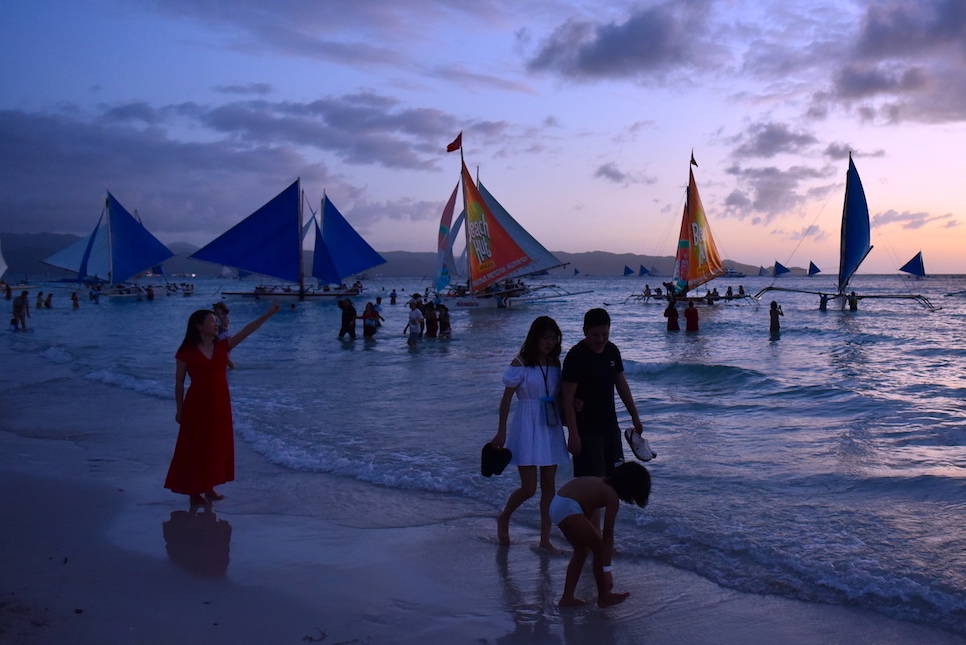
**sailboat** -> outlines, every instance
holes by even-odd
[[[323,229],[319,227],[316,216],[302,226],[304,195],[300,187],[300,178],[292,184],[260,208],[190,257],[281,280],[290,284],[257,286],[251,291],[225,291],[225,296],[313,299],[326,297],[358,295],[359,289],[328,288],[328,284],[340,284],[347,277],[384,261],[354,230],[325,196],[322,203]],[[315,227],[313,267],[310,276],[318,279],[319,285],[306,286],[302,257],[303,238]],[[378,260],[368,264],[372,257],[367,252],[373,253]]]
[[[545,248],[520,225],[479,181],[475,184],[461,157],[462,170],[460,182],[454,190],[443,211],[438,236],[436,288],[438,295],[447,306],[461,308],[506,308],[532,301],[576,295],[553,285],[527,286],[520,279],[566,265]],[[452,250],[462,224],[465,236],[467,285],[453,283],[453,279],[460,270],[459,263],[454,260]],[[462,186],[464,209],[454,225],[450,225],[455,208],[457,190]]]
[[[921,251],[904,265],[899,270],[921,279],[926,277],[922,255]]]
[[[76,272],[75,282],[106,284],[110,288],[101,290],[101,295],[141,298],[142,290],[138,285],[123,284],[140,273],[161,263],[174,255],[117,201],[108,190],[103,211],[92,233],[43,261],[49,265]]]
[[[808,274],[809,277],[813,276],[821,272],[820,268],[811,261],[810,261],[809,265]]]
[[[928,309],[936,309],[926,297],[917,294],[873,295],[859,295],[848,291],[850,282],[856,272],[873,247],[871,243],[869,211],[866,197],[862,183],[850,153],[846,182],[840,238],[840,265],[835,293],[769,286],[761,290],[754,298],[758,298],[766,292],[775,290],[816,294],[820,297],[820,309],[825,309],[828,301],[838,299],[843,307],[847,301],[852,309],[856,308],[859,299],[872,298],[911,299]]]
[[[689,165],[689,179],[674,263],[672,281],[663,284],[668,288],[668,295],[680,299],[688,299],[687,293],[716,278],[725,275],[726,271],[720,258],[695,181],[693,171]],[[649,301],[652,295],[640,293],[629,296],[625,301]],[[697,166],[692,153],[690,165]]]

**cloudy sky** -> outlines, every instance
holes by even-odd
[[[108,189],[164,242],[206,243],[299,178],[316,206],[325,191],[356,228],[379,250],[433,251],[440,212],[459,177],[459,157],[444,148],[462,130],[467,165],[518,220],[551,250],[673,254],[692,148],[697,162],[696,177],[722,256],[751,264],[816,262],[826,272],[836,271],[844,181],[850,150],[861,175],[874,219],[873,249],[862,270],[890,273],[921,249],[929,272],[966,272],[966,202],[961,179],[966,138],[966,3],[961,0],[684,0],[661,2],[514,0],[38,0],[0,4],[0,232],[91,232]]]

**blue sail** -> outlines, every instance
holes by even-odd
[[[299,282],[301,277],[301,247],[299,214],[300,198],[300,181],[295,182],[266,204],[204,247],[194,253],[190,257],[292,282]]]
[[[630,267],[625,265],[623,275],[625,276],[632,275],[635,273],[634,272]]]
[[[327,197],[324,196],[322,210],[322,236],[330,254],[332,263],[337,271],[340,278],[337,283],[350,276],[386,262],[384,258],[378,253],[359,235]]]
[[[921,250],[918,254],[900,268],[900,271],[908,273],[917,277],[923,278],[926,276]]]
[[[817,274],[821,272],[821,270],[814,263],[810,261],[809,265],[808,276],[812,276]]]
[[[322,232],[316,222],[315,227],[315,241],[313,261],[312,276],[318,279],[323,283],[339,284],[343,281],[333,262],[328,248],[323,238]]]
[[[107,196],[110,237],[111,261],[111,270],[108,278],[111,283],[118,283],[129,279],[139,273],[172,257],[174,254],[157,239],[116,200],[109,191]]]
[[[112,283],[122,282],[172,257],[173,253],[158,240],[108,192],[105,204],[107,213],[106,221],[103,211],[97,225],[91,234],[44,260],[46,264],[77,272],[76,281],[104,281]]]
[[[779,262],[775,261],[773,273],[773,277],[777,277],[783,274],[791,272],[790,270],[781,264]]]
[[[852,277],[872,248],[870,241],[870,223],[867,201],[862,184],[850,154],[842,219],[840,265],[838,280],[838,292],[843,294]]]
[[[766,276],[767,274],[767,270],[762,266],[760,266],[758,275],[761,276]]]
[[[579,270],[575,268],[574,270],[574,274],[572,275],[576,276],[580,274]]]
[[[640,265],[639,274],[639,276],[644,276],[648,274],[650,272],[642,265]]]

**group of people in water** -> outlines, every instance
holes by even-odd
[[[624,371],[619,349],[609,341],[610,317],[605,309],[588,310],[583,321],[584,338],[571,348],[561,364],[562,334],[555,320],[543,315],[534,320],[518,354],[513,358],[503,376],[504,393],[500,403],[497,433],[484,449],[509,450],[510,464],[517,467],[521,484],[510,495],[497,520],[497,536],[501,544],[510,545],[510,518],[516,509],[540,489],[540,548],[554,552],[560,552],[551,541],[551,526],[556,524],[573,549],[559,606],[564,607],[585,605],[574,593],[586,559],[591,556],[599,606],[606,607],[623,602],[630,594],[613,592],[614,526],[621,501],[646,506],[651,486],[649,471],[638,462],[624,462],[615,402],[615,390],[626,407],[634,427],[627,430],[628,443],[632,441],[634,432],[651,459],[654,455],[641,436],[643,429]],[[572,457],[574,478],[557,490],[555,480],[557,466]],[[516,411],[508,424],[509,413],[514,395],[518,400]]]

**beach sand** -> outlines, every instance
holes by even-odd
[[[615,559],[615,588],[632,592],[626,603],[603,611],[594,607],[561,611],[557,606],[568,557],[542,555],[532,548],[537,543],[535,500],[519,511],[525,522],[512,525],[513,547],[496,545],[493,507],[454,496],[415,494],[322,474],[294,472],[267,462],[241,441],[236,443],[238,480],[219,489],[228,497],[209,510],[190,515],[186,499],[161,488],[177,433],[173,402],[78,378],[66,367],[25,358],[19,370],[5,368],[0,378],[0,499],[4,528],[0,536],[0,643],[135,644],[464,643],[670,644],[733,643],[964,644],[962,637],[864,611],[731,591],[688,572],[646,560]],[[586,571],[578,595],[593,598],[592,576]]]

